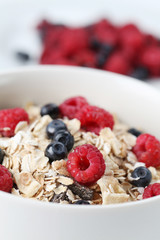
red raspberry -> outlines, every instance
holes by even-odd
[[[82,184],[90,184],[94,183],[103,176],[103,175],[105,171],[105,162],[102,155],[99,150],[95,147],[89,144],[85,144],[75,148],[74,152],[70,153],[68,156],[67,167],[68,171],[76,181]]]
[[[52,64],[65,65],[72,66],[76,66],[76,63],[72,60],[62,57],[57,59],[56,58],[53,62],[52,60]]]
[[[64,30],[60,38],[59,43],[61,47],[62,51],[66,56],[70,56],[75,53],[75,52],[84,48],[87,48],[88,44],[88,34],[86,30],[82,28],[72,29],[68,28]]]
[[[60,40],[63,34],[64,30],[65,29],[61,27],[57,27],[55,28],[51,27],[47,29],[43,37],[44,39],[43,38],[45,48],[50,49],[50,52],[51,50],[53,54],[54,50],[58,49],[56,48],[60,46]]]
[[[130,47],[135,50],[135,51],[140,49],[143,45],[145,39],[144,35],[140,32],[138,28],[132,24],[129,24],[120,29],[119,36],[120,41],[121,45],[125,47],[126,46]]]
[[[123,34],[125,32],[130,32],[133,31],[131,32],[135,31],[139,31],[139,30],[136,25],[132,24],[133,23],[130,23],[126,24],[120,28],[119,29],[120,33]]]
[[[100,42],[106,44],[113,45],[111,46],[116,45],[118,38],[117,32],[117,28],[110,23],[110,22],[105,19],[102,19],[102,20],[93,25],[93,30],[92,37],[96,39]]]
[[[88,104],[87,100],[83,97],[79,96],[75,97],[73,97],[66,100],[59,106],[61,114],[63,115],[61,116],[66,116],[70,119],[76,118],[75,117],[75,116],[80,109],[86,105],[88,105]]]
[[[100,30],[96,33],[94,37],[98,39],[98,41],[106,44],[111,44],[109,45],[115,46],[117,43],[118,38],[117,37],[117,32],[113,29],[109,29],[103,30],[104,29]]]
[[[13,181],[11,173],[9,172],[7,168],[1,165],[0,166],[0,191],[10,192],[13,186]]]
[[[152,197],[159,195],[160,195],[160,183],[155,183],[151,185],[150,185],[144,189],[143,198],[144,199]]]
[[[78,112],[77,113],[75,117],[80,120],[82,128],[87,131],[93,132],[98,135],[101,129],[107,127],[111,128],[112,130],[114,123],[113,116],[108,112],[101,108],[94,106],[93,106],[87,105],[89,106],[85,106]]]
[[[8,109],[0,110],[0,134],[5,137],[10,137],[14,135],[14,131],[17,124],[21,121],[25,121],[29,122],[29,118],[27,113],[24,109],[20,108],[16,108],[12,109]]]
[[[56,59],[60,59],[64,58],[63,52],[58,48],[57,48],[53,51],[51,51],[51,49],[47,47],[43,50],[40,60],[40,63],[43,64],[56,64],[54,63],[58,60]]]
[[[104,31],[108,29],[113,29],[114,27],[108,20],[104,19],[101,20],[93,25],[93,29],[95,33],[96,32],[103,30]]]
[[[109,71],[118,73],[123,74],[128,74],[130,71],[130,66],[128,62],[125,58],[121,53],[117,52],[110,56],[106,63],[105,62],[104,69]]]
[[[158,39],[152,35],[150,34],[145,34],[145,45],[149,45],[147,46],[151,45],[149,46],[154,45],[158,45]]]
[[[88,49],[84,49],[79,51],[78,51],[74,57],[73,55],[73,58],[78,65],[83,66],[91,67],[95,67],[96,62],[96,58],[94,52]]]
[[[137,157],[139,162],[141,162],[145,163],[146,167],[152,166],[155,167],[159,167],[160,165],[160,143],[154,136],[147,134],[141,134],[137,139],[136,144],[133,148],[133,152],[135,153]]]
[[[125,47],[124,45],[121,49],[121,53],[124,57],[126,62],[127,61],[128,63],[128,61],[132,63],[133,63],[137,60],[136,56],[137,58],[137,52],[131,47],[127,45]]]
[[[151,46],[146,48],[145,48],[140,57],[140,64],[148,68],[151,73],[153,76],[157,76],[160,75],[160,47],[156,46]]]

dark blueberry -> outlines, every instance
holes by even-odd
[[[47,125],[46,131],[48,138],[53,139],[56,132],[60,130],[67,130],[67,128],[64,122],[60,120],[56,119],[58,120],[54,120]]]
[[[3,150],[1,148],[0,150],[0,164],[2,164],[5,154]]]
[[[17,59],[19,59],[21,61],[26,62],[31,60],[31,58],[29,54],[25,52],[18,51],[17,53],[16,51],[16,55]]]
[[[113,46],[106,44],[101,44],[100,50],[98,54],[96,63],[97,67],[101,67],[99,68],[103,67],[103,66],[107,60],[111,53],[113,49]]]
[[[68,186],[68,187],[72,192],[73,194],[77,195],[84,200],[92,200],[93,196],[93,190],[76,182],[74,183],[73,184]]]
[[[69,152],[72,148],[74,144],[74,140],[73,136],[67,131],[61,130],[59,132],[58,130],[55,134],[54,140],[58,142],[59,142],[63,143],[66,147]]]
[[[67,149],[63,143],[59,142],[55,142],[57,141],[50,143],[47,147],[45,151],[45,156],[49,158],[49,162],[51,163],[56,160],[60,160],[66,158],[68,151],[67,153]]]
[[[103,67],[106,61],[106,56],[104,54],[100,53],[99,53],[96,60],[96,66],[100,68]]]
[[[108,44],[101,44],[101,51],[106,57],[106,58],[110,55],[113,50],[113,46]]]
[[[96,39],[97,38],[92,37],[90,41],[90,47],[95,50],[99,49],[101,46],[101,42]]]
[[[147,68],[143,67],[137,67],[134,71],[133,73],[132,71],[131,77],[132,77],[142,80],[146,80],[149,76],[149,72]]]
[[[74,203],[74,204],[83,205],[89,205],[91,204],[87,201],[83,200],[79,200],[75,202]]]
[[[152,177],[150,170],[144,167],[138,167],[131,173],[131,177],[135,179],[136,180],[132,180],[131,182],[134,186],[139,187],[145,187],[149,185],[151,181]]]
[[[130,128],[128,131],[128,132],[137,137],[142,134],[142,132],[134,128]]]
[[[59,108],[56,104],[50,103],[45,105],[41,108],[41,113],[40,111],[41,116],[48,115],[53,119],[56,119],[59,115]]]

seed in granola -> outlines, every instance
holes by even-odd
[[[61,130],[57,132],[56,131],[54,139],[55,141],[63,143],[66,147],[69,152],[73,147],[74,143],[74,139],[73,136],[67,131]]]
[[[3,150],[0,148],[0,164],[2,164],[5,154]]]
[[[131,177],[134,179],[130,182],[135,186],[140,187],[145,187],[149,185],[151,181],[152,177],[151,173],[149,169],[144,167],[138,167],[131,173]]]
[[[87,201],[83,200],[79,200],[75,202],[72,204],[83,205],[89,205],[91,204]]]
[[[50,143],[47,147],[45,151],[45,156],[49,158],[49,162],[52,163],[53,161],[60,160],[66,158],[67,154],[67,149],[63,143],[55,141],[55,142]]]
[[[59,108],[56,104],[52,103],[48,103],[50,104],[47,104],[42,107],[40,112],[41,116],[48,115],[53,119],[54,119],[58,118],[59,114]]]
[[[53,139],[56,132],[60,130],[67,130],[66,124],[62,121],[58,119],[54,120],[47,125],[46,131],[48,138]]]
[[[93,190],[89,188],[79,184],[80,183],[74,182],[73,184],[68,186],[68,187],[73,193],[73,194],[77,195],[84,200],[92,200],[93,198]]]
[[[142,132],[134,128],[130,128],[128,131],[128,132],[137,137],[142,134]]]

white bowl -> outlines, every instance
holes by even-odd
[[[36,240],[52,239],[59,240],[99,240],[104,240],[108,239],[113,240],[136,240],[149,239],[159,240],[160,232],[159,224],[160,208],[160,196],[141,201],[114,205],[102,206],[90,206],[64,205],[41,202],[14,196],[0,191],[0,235],[2,240],[29,240],[27,239]],[[150,133],[160,138],[159,124],[160,120],[160,113],[159,109],[160,103],[160,96],[159,92],[150,86],[139,81],[123,76],[111,73],[90,69],[71,67],[56,66],[52,67],[35,67],[25,68],[0,74],[0,107],[6,107],[21,106],[27,102],[32,100],[36,103],[44,104],[51,101],[58,103],[70,96],[81,95],[85,96],[92,103],[100,106],[112,112],[116,112],[121,119],[133,126],[140,126]]]

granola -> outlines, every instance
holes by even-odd
[[[66,124],[68,131],[74,136],[74,144],[72,151],[78,146],[85,144],[90,144],[96,147],[102,153],[106,167],[104,174],[97,182],[89,186],[84,186],[76,182],[67,170],[67,158],[54,161],[50,164],[48,157],[45,156],[44,152],[51,140],[47,138],[46,131],[46,127],[53,119],[48,115],[40,116],[40,107],[34,105],[30,103],[26,105],[26,110],[29,116],[30,122],[29,124],[22,121],[18,123],[15,129],[15,134],[12,138],[4,137],[0,137],[0,149],[5,150],[5,156],[2,164],[11,172],[15,183],[11,193],[22,197],[35,199],[43,201],[65,204],[72,204],[79,200],[87,200],[91,204],[110,204],[141,200],[144,191],[144,187],[136,187],[131,184],[132,179],[131,174],[137,166],[145,166],[145,164],[137,161],[137,156],[131,151],[136,142],[136,137],[128,132],[129,126],[118,121],[116,116],[114,116],[115,124],[113,130],[107,127],[102,129],[98,135],[92,132],[86,132],[81,129],[81,124],[79,120],[75,118],[71,120],[65,117],[61,120]],[[148,167],[152,175],[152,182],[150,183],[160,182],[160,168]]]

